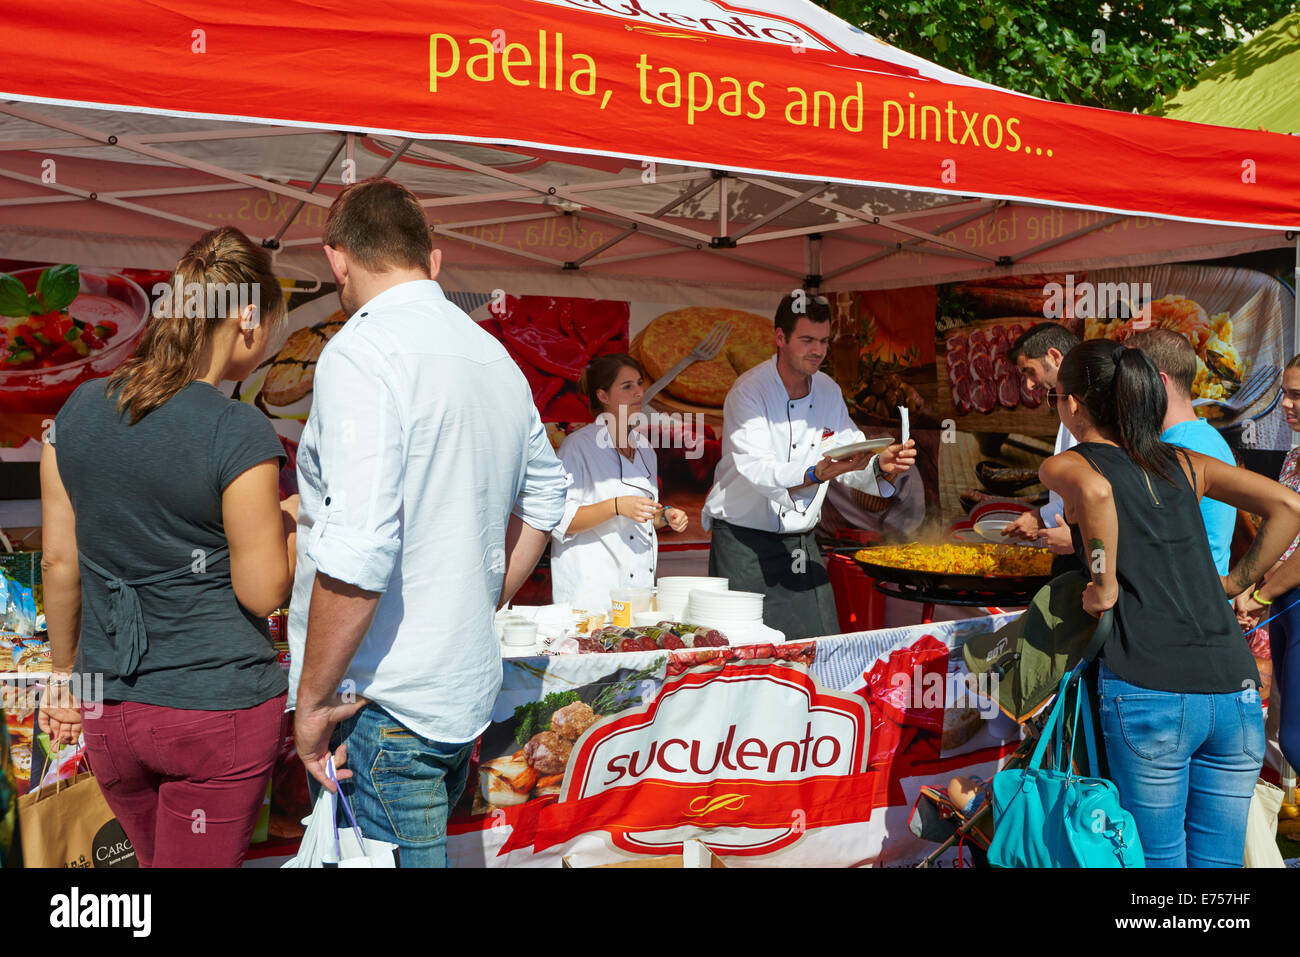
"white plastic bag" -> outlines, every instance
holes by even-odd
[[[302,822],[306,827],[297,855],[282,866],[286,868],[340,867],[381,868],[396,868],[399,861],[398,845],[364,837],[361,833],[349,804],[341,791],[333,793],[322,788],[314,805],[311,816]],[[336,818],[336,802],[341,802],[352,827],[338,828]],[[331,757],[327,765],[327,773],[337,788],[338,784]]]
[[[1278,813],[1283,802],[1284,792],[1279,788],[1260,778],[1257,782],[1249,808],[1244,857],[1244,866],[1250,868],[1280,868],[1286,866],[1276,843]]]

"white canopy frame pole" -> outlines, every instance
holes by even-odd
[[[821,234],[809,234],[805,242],[807,272],[804,283],[811,291],[819,293],[821,284],[825,278],[822,274],[822,266],[821,257],[823,240]]]
[[[319,169],[309,188],[309,192],[314,192],[318,187],[346,144],[350,154],[352,146],[350,133],[347,137],[340,136],[331,154]],[[305,201],[299,200],[297,204],[274,235],[268,239],[263,241],[263,245],[272,249],[278,249],[283,238],[305,205]]]
[[[657,239],[677,244],[683,247],[681,251],[706,251],[711,255],[748,265],[765,271],[801,279],[803,275],[797,271],[737,254],[722,248],[715,247],[706,242],[692,242],[671,234],[660,235],[648,233]],[[632,254],[620,257],[610,257],[591,264],[593,268],[618,262],[647,257],[651,255],[665,255],[667,251]],[[584,217],[617,225],[624,225],[614,217],[598,213],[585,212]],[[645,230],[638,231],[647,234]]]
[[[728,185],[729,175],[724,172],[720,172],[716,175],[718,179],[719,196],[718,233],[721,237],[727,235],[729,212],[729,194]]]
[[[792,210],[802,205],[825,190],[830,185],[826,183],[818,183],[801,193],[796,194],[790,200],[751,222],[739,230],[733,235],[724,234],[718,238],[719,242],[730,245],[736,245],[752,232]],[[758,236],[755,240],[763,238]]]
[[[582,197],[582,191],[572,190],[566,185],[542,185],[525,177],[499,170],[426,146],[412,147],[411,152],[518,186],[528,188],[539,194],[559,197],[579,205],[585,205],[656,229],[674,233],[685,239],[709,243],[711,237],[692,229],[655,220],[651,217],[605,202]]]
[[[278,127],[269,125],[249,129],[177,131],[166,133],[152,133],[136,134],[134,138],[140,143],[149,144],[180,142],[201,142],[237,139],[251,139],[284,136],[318,135],[332,131],[295,127]],[[65,137],[28,140],[0,140],[0,152],[15,151],[50,151],[64,149],[105,147],[109,145],[100,140],[83,137]]]
[[[94,201],[199,229],[204,233],[213,228],[211,223],[167,212],[119,199],[110,194],[103,194],[57,182],[44,183],[38,178],[8,170],[0,169],[0,177],[38,186],[74,197],[79,200]]]
[[[713,182],[709,179],[704,179],[689,190],[666,203],[654,211],[651,215],[657,218],[668,213],[669,211],[711,187]],[[593,259],[602,252],[623,241],[639,231],[638,224],[634,223],[622,232],[573,262],[578,268]],[[607,258],[601,262],[609,262],[614,260]],[[725,177],[720,179],[720,183],[725,183]],[[720,220],[720,228],[725,220]]]
[[[296,188],[251,176],[213,164],[193,159],[170,151],[158,149],[143,142],[135,136],[104,134],[88,127],[39,114],[11,104],[0,105],[0,114],[6,114],[25,121],[81,136],[107,146],[113,146],[153,158],[174,166],[196,170],[216,177],[328,208],[332,200]]]
[[[465,195],[433,197],[420,200],[421,205],[428,209],[462,205],[473,205],[492,202],[529,200],[549,194],[546,187],[538,186],[534,188]],[[635,188],[643,185],[640,180],[620,179],[568,186],[567,190],[574,193],[589,191]],[[661,185],[676,182],[683,182],[711,178],[707,170],[690,172],[659,177],[656,182]]]
[[[841,236],[840,239],[860,244],[877,245],[884,247],[880,252],[854,261],[831,271],[824,276],[823,280],[830,280],[903,251],[917,247],[926,240],[916,238],[903,242],[889,243],[864,237]],[[966,223],[983,217],[996,210],[1000,204],[996,201],[989,201],[990,206],[946,222],[937,227],[939,233],[956,228]],[[965,255],[956,253],[945,249],[926,249],[925,255],[940,255],[965,259]]]
[[[1114,214],[1096,223],[1079,229],[1065,235],[1021,251],[1014,257],[1014,261],[1021,261],[1036,253],[1054,248],[1130,217],[1122,214]],[[1050,207],[1030,207],[1048,209]]]
[[[907,226],[896,217],[888,215],[879,215],[858,210],[827,200],[812,198],[806,202],[872,225],[878,225],[885,229],[904,233],[910,236],[963,254],[969,258],[994,264],[997,259],[979,253],[928,232]],[[747,176],[738,176],[742,181],[789,196],[799,195],[796,190],[759,177]]]

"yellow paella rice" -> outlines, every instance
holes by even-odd
[[[859,550],[855,556],[858,560],[888,567],[934,573],[970,575],[1026,576],[1039,576],[1051,574],[1052,554],[1045,549],[1003,545],[954,544],[932,545],[915,544],[903,546],[881,546]]]

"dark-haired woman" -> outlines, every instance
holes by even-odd
[[[658,529],[666,526],[679,533],[687,527],[687,515],[683,510],[660,504],[656,453],[646,435],[637,430],[644,386],[643,370],[632,356],[617,354],[596,358],[585,371],[578,386],[586,394],[596,421],[568,435],[557,452],[571,480],[563,518],[553,533],[551,567],[554,602],[592,611],[609,608],[612,588],[654,586]]]
[[[1095,616],[1113,608],[1116,629],[1101,651],[1100,677],[1101,719],[1110,770],[1124,807],[1135,816],[1148,866],[1241,867],[1248,809],[1265,750],[1258,672],[1229,603],[1276,560],[1300,529],[1300,496],[1257,474],[1159,441],[1166,397],[1158,372],[1143,353],[1106,341],[1088,341],[1070,351],[1062,363],[1058,384],[1058,413],[1080,444],[1047,460],[1039,472],[1044,483],[1062,496],[1077,555],[1093,577],[1084,594],[1084,607]],[[1251,550],[1224,577],[1217,574],[1199,508],[1202,494],[1265,517]]]
[[[41,462],[45,601],[56,674],[41,712],[42,728],[59,741],[73,741],[84,729],[86,754],[107,802],[132,843],[141,866],[239,866],[247,849],[282,737],[287,684],[264,620],[286,600],[292,580],[292,515],[280,507],[277,478],[284,451],[267,418],[252,406],[231,400],[216,388],[224,379],[243,379],[261,362],[271,330],[284,316],[283,297],[266,253],[235,229],[208,232],[191,247],[176,267],[172,285],[182,300],[161,303],[134,355],[106,380],[91,380],[74,391],[56,418]],[[80,676],[102,675],[103,700],[82,700]]]

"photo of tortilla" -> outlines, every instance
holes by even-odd
[[[650,322],[640,336],[640,356],[650,382],[657,380],[705,339],[717,323],[728,322],[734,326],[722,350],[713,360],[691,364],[664,389],[666,393],[684,402],[715,408],[721,407],[736,378],[776,353],[772,319],[751,312],[720,308],[688,307],[664,313]]]

